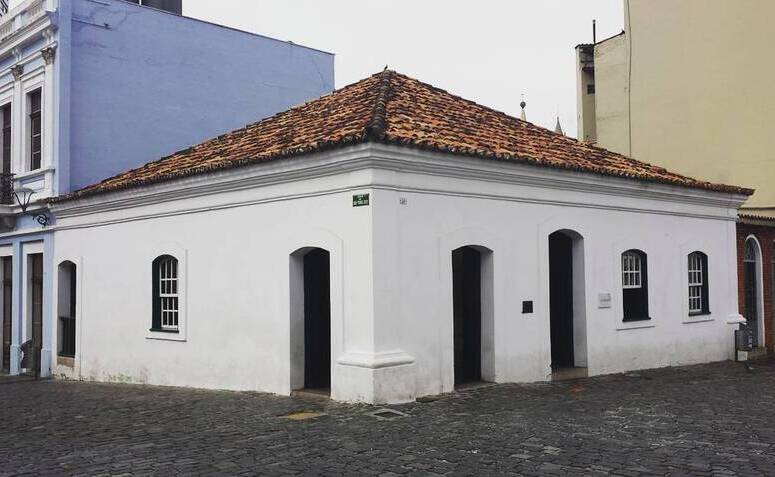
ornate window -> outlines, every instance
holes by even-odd
[[[155,259],[153,263],[153,314],[152,331],[179,332],[179,295],[178,262],[176,258],[169,255],[164,255]]]
[[[647,257],[645,253],[639,250],[630,250],[622,253],[622,277],[624,321],[632,321],[649,320],[648,303]]]
[[[709,313],[708,274],[707,256],[701,252],[694,252],[688,255],[688,287],[689,311],[690,315],[697,315]]]
[[[30,146],[30,170],[36,170],[41,168],[42,150],[42,111],[41,90],[35,90],[28,95],[29,106]]]

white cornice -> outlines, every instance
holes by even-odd
[[[52,12],[48,12],[42,15],[29,24],[23,27],[4,39],[0,43],[0,57],[4,57],[12,53],[13,50],[30,42],[31,38],[43,35],[46,29],[52,27],[56,27],[51,18]]]
[[[454,190],[412,188],[395,182],[372,178],[365,183],[351,184],[346,188],[302,194],[298,196],[322,195],[357,189],[370,188],[401,190],[415,192],[478,197],[535,203],[543,203],[576,207],[599,208],[732,220],[736,219],[735,210],[748,198],[740,195],[553,169],[500,161],[467,158],[378,144],[365,144],[291,159],[272,161],[255,165],[184,178],[169,182],[133,188],[51,205],[51,211],[59,219],[120,210],[311,179],[370,169],[483,181],[565,191],[574,191],[597,195],[644,199],[677,204],[711,207],[719,210],[713,213],[663,211],[640,207],[603,205],[592,200],[571,202],[492,193],[470,193]],[[226,202],[207,209],[244,206],[262,202],[293,199],[297,196],[280,196],[241,202]],[[185,214],[199,211],[182,205],[175,213],[167,212],[161,215]],[[130,220],[136,220],[156,216],[147,212]]]

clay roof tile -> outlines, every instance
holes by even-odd
[[[255,123],[123,173],[53,200],[57,202],[146,185],[271,160],[287,158],[348,145],[372,141],[488,159],[493,159],[683,186],[692,188],[748,195],[754,192],[749,189],[701,181],[563,136],[533,124],[451,94],[443,90],[390,70],[385,71]]]

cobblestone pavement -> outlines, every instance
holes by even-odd
[[[756,363],[751,371],[741,364],[728,363],[640,372],[557,384],[495,385],[443,396],[436,401],[390,407],[408,416],[391,418],[371,416],[378,408],[258,394],[50,381],[0,383],[0,475],[47,474],[114,475],[236,474],[419,475],[453,474],[457,475],[568,474],[775,475],[775,361]],[[281,416],[304,410],[325,413],[320,417],[296,421]]]

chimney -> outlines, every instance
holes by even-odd
[[[127,0],[133,3],[138,4],[152,8],[161,10],[180,15],[182,15],[182,0]]]

